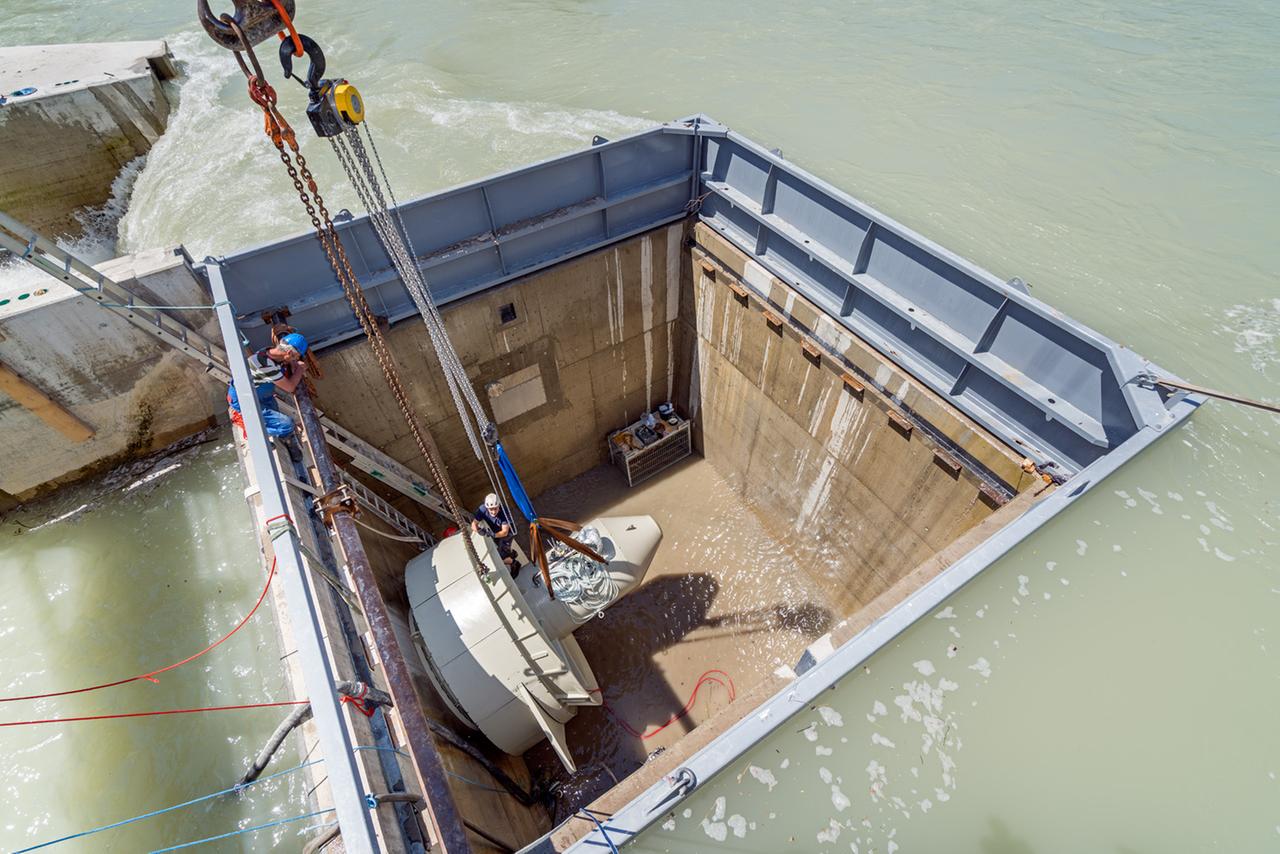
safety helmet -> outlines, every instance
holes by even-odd
[[[278,339],[281,346],[287,347],[297,352],[300,357],[305,356],[308,349],[308,342],[304,336],[296,332],[287,334]]]
[[[489,493],[484,500],[484,505],[487,509],[494,510],[498,509],[501,506],[497,495],[493,493]]]

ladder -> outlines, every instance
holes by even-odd
[[[352,492],[362,506],[405,536],[415,537],[425,549],[435,544],[435,538],[375,493],[344,469],[338,468],[338,475],[341,480]]]
[[[162,342],[200,362],[207,373],[222,382],[231,382],[231,375],[223,346],[168,313],[167,307],[148,303],[140,299],[125,286],[113,280],[26,225],[0,211],[0,248],[7,249],[17,257],[75,289],[83,296]],[[416,473],[323,414],[321,420],[326,442],[351,457],[351,465],[447,519],[452,519],[441,497]],[[371,504],[375,500],[408,523],[405,517],[366,488],[355,491],[362,504],[392,525],[400,526]],[[281,408],[289,414],[297,416],[291,403],[281,398]],[[407,534],[416,535],[416,530],[402,529]]]

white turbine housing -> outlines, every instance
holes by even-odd
[[[546,737],[568,770],[575,770],[562,727],[582,705],[598,705],[603,701],[590,668],[572,631],[641,583],[663,534],[651,516],[600,518],[587,523],[599,533],[599,552],[608,562],[604,569],[587,566],[585,577],[563,579],[580,589],[581,596],[553,600],[548,596],[537,566],[525,566],[514,581],[490,538],[468,532],[449,537],[408,563],[405,574],[416,645],[438,693],[462,721],[478,729],[500,749],[518,756]],[[487,570],[484,579],[473,572],[462,537],[470,535]],[[560,587],[566,564],[577,560],[572,556],[552,565],[553,584]]]

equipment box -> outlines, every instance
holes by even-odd
[[[646,427],[644,418],[627,427],[610,434],[608,438],[611,460],[624,472],[630,487],[635,485],[670,466],[691,454],[691,423],[687,420],[673,415],[675,425],[657,418],[655,428]]]

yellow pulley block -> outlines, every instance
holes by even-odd
[[[344,79],[324,79],[311,91],[310,102],[306,112],[318,135],[322,137],[334,137],[364,121],[364,102],[357,88]]]
[[[364,120],[364,102],[358,90],[355,86],[344,80],[337,82],[333,89],[333,99],[336,110],[349,125],[356,125]]]

